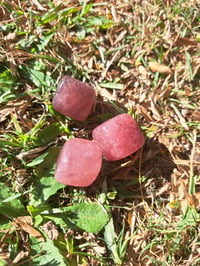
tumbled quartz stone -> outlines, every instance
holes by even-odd
[[[60,81],[58,85],[58,87],[52,103],[53,104],[53,108],[60,113],[73,119],[81,121],[86,120],[89,115],[95,102],[96,96],[95,90],[90,86],[87,84],[80,81],[69,76],[64,76]]]
[[[93,138],[99,145],[102,151],[103,157],[109,161],[114,161],[122,159],[130,155],[135,152],[143,146],[145,140],[143,135],[138,125],[134,119],[128,114],[120,114],[113,118],[112,118],[101,124],[93,130],[92,134]]]
[[[80,138],[75,138],[73,139],[67,140],[62,148],[57,161],[55,173],[55,179],[59,182],[66,185],[80,187],[85,187],[91,185],[97,177],[100,171],[102,163],[102,153],[98,145],[93,141],[88,140]]]

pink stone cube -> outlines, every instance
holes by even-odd
[[[55,179],[59,182],[66,185],[80,187],[85,187],[91,185],[97,177],[100,171],[102,163],[102,153],[98,145],[93,141],[88,140],[80,138],[75,138],[66,141],[59,155],[56,166],[55,175]]]
[[[143,146],[145,140],[143,135],[138,125],[134,119],[128,114],[120,114],[115,117],[108,120],[95,128],[92,133],[93,138],[99,145],[102,151],[103,156],[109,161],[114,161],[122,159],[130,155],[135,152]]]
[[[58,86],[57,90],[52,102],[53,106],[54,109],[64,115],[76,120],[82,121],[86,119],[89,115],[91,111],[96,99],[96,95],[95,91],[92,87],[87,84],[68,76],[64,76],[59,83]]]

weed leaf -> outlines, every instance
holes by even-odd
[[[36,184],[31,197],[30,197],[31,199],[29,204],[35,206],[35,207],[38,206],[45,204],[50,197],[55,194],[60,189],[65,187],[65,185],[58,183],[53,176],[51,177],[44,177],[39,180]]]
[[[108,249],[110,250],[113,257],[113,259],[117,265],[118,263],[120,266],[122,262],[119,256],[118,252],[118,248],[116,242],[116,235],[115,233],[113,219],[111,218],[109,222],[105,227],[104,234],[104,238],[106,242]]]
[[[21,202],[17,197],[16,199],[16,194],[10,191],[8,187],[5,184],[1,183],[0,184],[0,213],[6,216],[7,217],[15,217],[23,215],[26,215],[27,213],[24,207]],[[21,195],[19,194],[18,196],[20,197]]]
[[[55,265],[64,266],[69,265],[67,262],[67,261],[64,256],[60,253],[59,249],[55,246],[53,241],[47,238],[45,242],[41,243],[32,238],[32,251],[33,261],[33,265],[38,265],[43,266],[47,265],[52,266],[57,266]]]
[[[71,217],[68,217],[71,223],[78,227],[79,228],[87,232],[95,233],[99,233],[108,222],[109,220],[109,216],[106,210],[104,207],[97,203],[82,203],[78,204],[74,204],[74,205],[69,207],[68,209],[71,213]]]
[[[99,233],[108,222],[110,218],[110,216],[107,211],[104,207],[97,203],[78,203],[71,206],[62,208],[47,210],[40,213],[40,215],[47,219],[47,220],[50,219],[56,221],[54,222],[59,221],[58,219],[62,218],[62,219],[66,224],[67,225],[73,229],[77,229],[82,230],[88,232],[95,233],[95,234]]]
[[[41,161],[40,165],[38,165],[36,170],[38,179],[35,182],[32,188],[32,194],[30,194],[30,200],[29,204],[35,207],[40,206],[41,206],[47,202],[47,201],[51,196],[56,194],[58,190],[65,187],[66,186],[62,184],[57,182],[54,177],[54,173],[55,163],[56,160],[58,155],[59,149],[58,147],[51,147],[48,149],[48,153],[43,160],[44,161]],[[38,157],[41,158],[41,156]]]
[[[45,127],[42,131],[40,131],[35,142],[38,146],[44,145],[55,139],[60,134],[62,130],[62,128],[59,123],[54,123],[49,126]]]

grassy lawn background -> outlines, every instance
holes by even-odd
[[[199,189],[200,181],[200,85],[199,81],[200,71],[200,21],[198,0],[134,1],[52,1],[16,1],[1,1],[0,8],[0,265],[175,265],[198,265],[200,258],[200,234],[199,223],[200,193]],[[98,178],[91,186],[83,189],[63,186],[54,180],[54,170],[59,151],[66,139],[73,137],[91,138],[91,130],[109,118],[124,112],[131,114],[143,130],[146,140],[142,150],[118,162],[108,162],[104,160],[102,169]],[[96,107],[86,122],[77,122],[63,116],[53,110],[51,102],[59,81],[63,75],[69,75],[94,87],[97,93]]]

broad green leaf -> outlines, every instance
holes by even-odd
[[[61,123],[54,123],[40,131],[35,141],[35,143],[39,146],[44,145],[55,139],[58,135],[59,136],[63,129],[63,127],[59,124]]]
[[[27,208],[28,211],[31,216],[34,217],[40,215],[42,212],[47,211],[48,211],[49,207],[50,206],[45,205],[41,206],[37,206],[37,207],[30,205],[28,205]]]
[[[47,73],[45,64],[41,61],[43,60],[34,60],[36,61],[32,61],[29,65],[25,65],[19,66],[19,69],[21,69],[22,73],[27,80],[29,80],[34,83],[34,85],[38,87],[42,87],[44,86],[49,88],[54,82],[51,76]]]
[[[17,198],[16,199],[16,194],[9,190],[9,189],[5,184],[1,183],[0,184],[0,213],[6,216],[7,217],[15,217],[20,216],[28,214],[27,213],[24,207],[18,197],[20,197],[19,193]]]
[[[62,218],[66,223],[66,224],[72,228],[80,229],[87,232],[95,233],[99,233],[108,222],[110,218],[110,217],[106,209],[101,205],[97,203],[78,203],[80,204],[75,204],[72,206],[56,209],[52,209],[48,211],[44,211],[44,212],[40,214],[45,216],[43,217],[49,217],[47,218],[52,219],[54,217],[58,218]]]
[[[43,210],[39,207],[37,208],[30,206],[28,208],[32,215],[40,215],[44,217],[44,220],[52,220],[58,225],[64,226],[64,222],[68,228],[69,227],[75,229],[79,229],[88,232],[95,233],[99,233],[108,222],[110,217],[106,208],[98,203],[83,203],[75,204],[72,206],[60,208],[54,208],[47,210]]]
[[[43,222],[51,220],[52,221],[56,224],[59,225],[60,228],[65,227],[65,230],[68,226],[59,213],[60,214],[64,212],[65,211],[61,211],[58,209],[53,209],[48,206],[49,205],[35,207],[30,205],[28,205],[27,208],[28,211],[33,218],[34,216],[34,222],[35,226],[38,226]],[[48,213],[52,213],[50,214],[48,216]],[[44,213],[45,213],[47,214],[44,215]],[[54,214],[55,212],[55,216]],[[43,216],[42,214],[43,213]]]
[[[44,162],[46,156],[47,158],[48,153],[49,152],[46,152],[42,154],[36,158],[31,162],[25,165],[28,167],[33,167],[42,163],[43,162]]]
[[[41,51],[46,47],[53,36],[54,36],[55,32],[56,31],[50,31],[41,36],[40,40],[40,44],[37,45],[38,49],[40,50],[38,51]]]
[[[42,223],[43,223],[47,222],[51,220],[52,221],[57,225],[60,227],[58,228],[62,228],[66,231],[68,229],[77,229],[77,227],[72,224],[68,221],[65,221],[67,220],[63,218],[63,215],[59,214],[61,215],[40,215],[35,217],[35,222],[37,225],[38,226]],[[68,213],[65,214],[68,215]]]
[[[59,152],[59,148],[57,147],[51,147],[48,149],[48,153],[41,164],[36,168],[37,178],[38,178],[34,183],[33,187],[32,188],[32,193],[30,194],[30,198],[29,205],[31,205],[35,207],[37,206],[44,205],[51,196],[57,193],[58,190],[65,187],[65,185],[59,183],[55,180],[54,175],[55,163]]]
[[[105,227],[104,234],[104,238],[106,242],[108,248],[111,252],[113,257],[113,259],[117,265],[118,264],[121,265],[122,263],[122,262],[119,256],[118,252],[118,248],[116,242],[116,236],[114,228],[113,218],[112,217]]]
[[[101,205],[97,203],[81,203],[79,204],[73,204],[75,205],[69,207],[69,211],[71,212],[71,217],[69,217],[70,222],[75,224],[78,227],[83,230],[87,232],[95,233],[99,233],[108,222],[109,220],[109,216],[107,210]]]
[[[30,68],[26,68],[28,69],[28,73],[31,80],[36,86],[40,86],[45,85],[43,86],[47,85],[46,80],[46,75],[41,71],[32,69]]]
[[[37,265],[44,266],[48,265],[51,266],[64,266],[69,265],[68,261],[65,258],[65,257],[55,245],[53,241],[47,238],[45,242],[39,242],[33,238],[31,238],[32,242],[31,249],[31,253],[33,265]]]
[[[58,183],[53,176],[51,177],[44,177],[39,180],[35,185],[35,189],[34,187],[33,193],[30,197],[31,199],[29,203],[31,205],[35,206],[39,206],[45,204],[49,198],[53,195],[57,193],[58,190],[65,187],[65,185]]]
[[[49,147],[48,151],[48,155],[47,155],[42,163],[37,166],[36,171],[37,175],[39,178],[46,177],[50,177],[54,176],[55,163],[56,163],[60,150],[61,149],[56,146],[51,146],[53,147]]]

